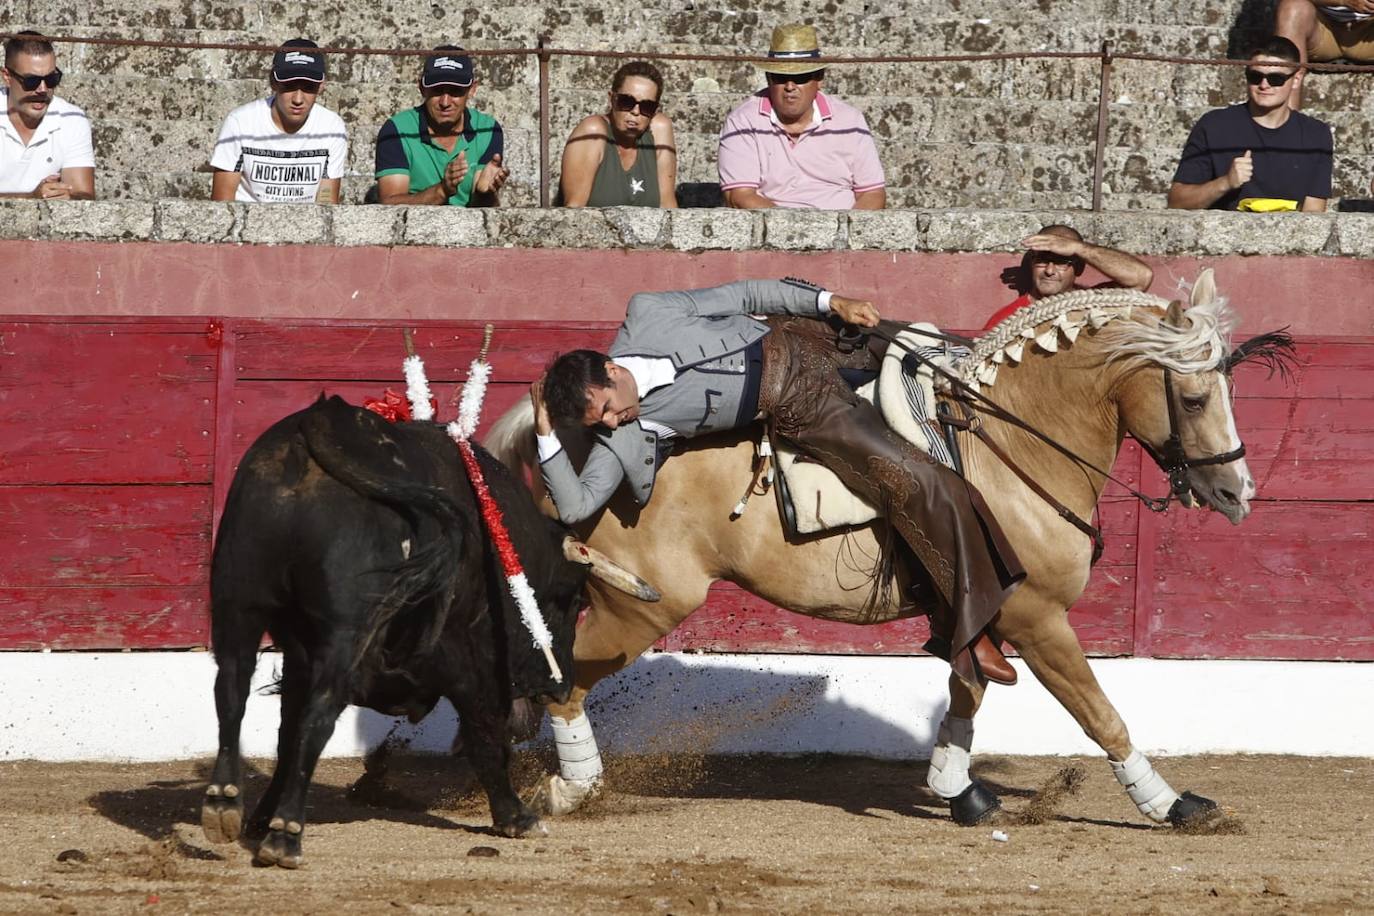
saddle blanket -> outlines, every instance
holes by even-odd
[[[939,332],[933,324],[916,322],[896,336],[902,345],[889,345],[876,380],[858,388],[856,393],[878,407],[890,428],[949,468],[954,464],[936,416],[934,371],[924,361],[915,374],[904,371],[903,358],[909,350],[924,360],[934,361],[950,372],[969,352],[966,348],[951,346],[920,332]],[[772,443],[775,461],[785,483],[784,493],[790,498],[797,533],[808,534],[848,526],[866,524],[880,515],[873,505],[849,490],[830,469],[808,458],[784,442]]]

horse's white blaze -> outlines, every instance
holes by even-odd
[[[587,715],[583,712],[570,721],[552,715],[550,719],[560,764],[560,774],[565,780],[575,783],[598,783],[603,773],[603,765],[595,737]]]
[[[1225,376],[1219,376],[1219,383],[1223,406],[1226,413],[1228,439],[1228,450],[1238,449],[1242,445],[1235,420],[1229,384]],[[1245,458],[1241,457],[1237,461],[1236,471],[1242,482],[1242,489],[1239,495],[1242,503],[1246,503],[1256,495],[1256,486],[1250,473]]]
[[[1170,809],[1179,796],[1157,772],[1147,758],[1137,750],[1133,749],[1124,762],[1109,761],[1118,781],[1124,787],[1140,812],[1159,824],[1167,821]]]
[[[972,783],[969,773],[974,720],[947,715],[941,725],[928,770],[927,783],[930,788],[943,798],[952,799],[963,793]]]

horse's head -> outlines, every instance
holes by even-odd
[[[1292,342],[1284,335],[1259,337],[1232,350],[1228,339],[1236,319],[1224,300],[1217,295],[1211,270],[1204,270],[1193,287],[1190,308],[1174,300],[1162,316],[1152,315],[1114,326],[1118,339],[1112,358],[1129,357],[1135,368],[1124,377],[1117,400],[1124,425],[1169,475],[1172,493],[1187,505],[1201,503],[1223,514],[1236,525],[1250,513],[1250,501],[1256,492],[1234,418],[1230,370],[1240,361],[1264,350],[1272,365],[1282,368]]]

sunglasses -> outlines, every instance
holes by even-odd
[[[637,99],[631,95],[624,93],[616,93],[614,100],[614,107],[621,112],[630,112],[636,109],[645,117],[653,117],[658,110],[659,104],[658,100]]]
[[[63,74],[59,69],[55,69],[46,75],[25,75],[10,71],[11,74],[26,92],[33,92],[44,84],[51,89],[56,89],[60,84]]]
[[[770,85],[783,85],[789,83],[794,83],[798,86],[824,78],[824,69],[802,73],[792,74],[766,73],[767,80]]]
[[[1247,68],[1244,73],[1248,84],[1256,86],[1267,80],[1270,87],[1277,88],[1282,87],[1295,73],[1281,73],[1263,72]]]

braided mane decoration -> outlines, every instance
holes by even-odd
[[[1048,353],[1059,352],[1061,335],[1070,346],[1085,326],[1097,331],[1117,318],[1127,318],[1135,308],[1166,310],[1170,300],[1135,290],[1110,288],[1072,291],[1032,302],[1012,314],[975,342],[971,354],[958,365],[961,380],[976,390],[994,384],[1001,364],[1021,362],[1028,341]],[[1111,359],[1130,358],[1156,362],[1185,374],[1216,367],[1230,352],[1229,336],[1236,319],[1224,298],[1218,297],[1185,310],[1185,327],[1177,328],[1161,323],[1123,325],[1110,342]]]

